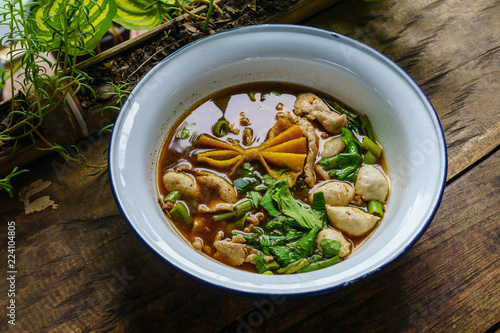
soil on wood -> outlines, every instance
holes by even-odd
[[[129,83],[126,90],[131,90],[140,79],[154,66],[171,53],[183,46],[203,37],[217,32],[239,27],[263,23],[288,12],[293,5],[297,4],[300,0],[227,0],[218,3],[224,13],[221,14],[214,10],[206,34],[203,30],[204,20],[194,18],[190,16],[183,20],[173,22],[167,30],[133,49],[129,49],[118,55],[86,68],[85,72],[94,79],[89,85],[95,90],[96,96],[87,91],[80,93],[78,97],[83,109],[83,115],[85,119],[96,113],[101,113],[102,108],[107,105],[115,105],[117,98],[105,93],[114,92],[114,88],[108,83],[121,84]],[[10,102],[0,104],[0,127],[8,123],[7,117],[10,110]],[[13,146],[11,142],[0,143],[0,152],[4,151]],[[32,140],[27,137],[20,146],[29,145]]]
[[[109,83],[119,84],[130,83],[129,90],[153,67],[171,53],[183,46],[203,37],[217,32],[239,27],[263,23],[273,17],[279,16],[289,11],[290,7],[299,2],[299,0],[229,0],[218,3],[224,13],[213,12],[207,33],[203,32],[204,20],[197,19],[190,17],[180,22],[175,22],[161,35],[133,50],[129,50],[120,55],[93,66],[84,70],[95,80],[91,83],[96,91],[97,100],[90,93],[80,97],[81,103],[85,113],[84,118],[101,110],[104,101],[110,97],[102,94],[113,90]]]

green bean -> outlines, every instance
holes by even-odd
[[[281,267],[278,263],[273,261],[273,262],[268,263],[268,269],[279,268]]]
[[[178,202],[170,211],[170,215],[171,215],[173,219],[188,226],[191,226],[193,220],[187,208],[183,202]]]
[[[263,272],[262,274],[265,275],[274,275],[273,272],[268,270],[268,271]]]
[[[234,210],[230,212],[226,213],[220,214],[213,216],[213,220],[214,222],[218,222],[227,220],[235,218],[240,218],[244,216],[244,215],[252,210],[252,201],[248,199],[249,200],[246,200],[242,201],[234,206]]]
[[[303,268],[308,266],[309,265],[309,261],[307,259],[303,258],[303,259],[298,260],[296,265],[295,266],[288,269],[285,273],[286,274],[290,274],[294,273],[299,270]]]
[[[332,108],[339,113],[347,115],[346,116],[346,117],[350,118],[353,120],[357,119],[359,116],[343,107],[342,105],[337,102],[334,102],[330,104]]]
[[[331,266],[339,262],[340,262],[340,260],[338,256],[322,261],[319,261],[311,264],[298,270],[297,273],[300,273],[313,271],[327,267]]]
[[[378,159],[369,151],[365,153],[364,158],[364,163],[367,164],[372,165],[376,163]]]
[[[219,119],[215,124],[212,130],[213,134],[217,137],[222,137],[226,135],[229,131],[229,123],[224,119]]]
[[[367,116],[366,115],[362,115],[361,117],[360,115],[361,128],[365,135],[369,137],[369,139],[374,140],[373,131],[372,125],[371,124]]]
[[[181,195],[179,191],[173,191],[164,197],[163,201],[166,202],[175,202],[181,199]]]
[[[370,152],[378,159],[380,156],[382,152],[382,148],[379,146],[369,138],[366,135],[363,139],[362,144],[361,144],[363,148]]]
[[[368,207],[367,205],[368,211],[368,213],[382,217],[383,217],[384,213],[383,206],[381,202],[374,200],[372,200],[368,202]]]

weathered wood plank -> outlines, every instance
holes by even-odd
[[[355,1],[346,1],[308,21],[304,24],[338,32],[370,45],[393,60],[410,74],[423,89],[433,104],[445,130],[449,156],[448,179],[456,175],[500,144],[500,113],[498,109],[500,98],[498,91],[500,72],[500,34],[492,32],[500,30],[500,7],[498,1],[490,0],[482,0],[471,3],[456,1],[389,1],[368,4]]]
[[[500,317],[500,281],[497,276],[500,269],[500,210],[497,199],[500,195],[500,175],[496,167],[500,161],[500,151],[449,186],[445,191],[442,205],[428,230],[412,249],[390,267],[346,288],[323,296],[297,299],[289,298],[261,323],[256,331],[271,332],[278,331],[316,331],[325,328],[329,331],[384,332],[422,332],[426,331],[441,332],[457,331],[462,332],[484,332],[496,323]],[[223,330],[230,333],[242,326],[242,321],[237,321]],[[252,321],[256,309],[244,316],[244,322]]]

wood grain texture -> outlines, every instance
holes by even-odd
[[[472,2],[439,0],[435,1],[411,1],[407,0],[365,4],[359,1],[345,1],[303,24],[334,31],[356,39],[378,50],[394,61],[412,76],[428,96],[438,114],[444,130],[448,148],[449,164],[448,179],[456,175],[500,144],[500,95],[498,89],[500,82],[500,3],[494,0],[481,0]]]
[[[484,332],[500,319],[500,281],[498,277],[500,265],[500,210],[497,199],[500,195],[500,174],[495,168],[500,162],[500,152],[498,152],[452,184],[445,191],[442,204],[435,218],[422,238],[402,257],[389,267],[343,289],[323,296],[297,299],[291,298],[275,308],[271,316],[265,319],[256,330],[264,332],[287,331],[315,331],[342,332],[346,331],[367,332]],[[241,322],[235,322],[222,331],[233,332],[242,326]],[[247,323],[252,316],[251,312],[243,317]]]

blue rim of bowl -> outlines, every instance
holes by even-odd
[[[186,45],[173,52],[157,64],[156,67],[186,49],[194,46],[200,42],[212,38],[225,34],[244,33],[250,30],[257,31],[282,31],[306,33],[311,33],[319,36],[333,38],[346,42],[355,47],[370,54],[371,55],[384,61],[396,72],[410,83],[418,95],[428,104],[427,107],[435,125],[442,140],[443,158],[444,163],[443,168],[442,181],[440,185],[440,191],[436,201],[428,218],[422,225],[419,231],[405,246],[388,257],[381,263],[364,274],[347,281],[315,290],[310,291],[283,293],[277,295],[290,296],[307,296],[323,294],[357,282],[389,265],[406,253],[420,238],[429,226],[435,215],[441,203],[445,187],[448,167],[447,158],[447,148],[444,133],[436,111],[428,98],[421,88],[410,75],[392,60],[380,52],[365,44],[341,34],[317,28],[297,25],[277,24],[263,24],[244,27],[240,27],[218,32],[212,35],[201,38]],[[108,172],[110,179],[110,183],[114,198],[122,216],[142,243],[171,267],[194,278],[199,281],[214,287],[221,288],[237,293],[245,295],[257,295],[261,296],[276,295],[276,293],[254,292],[235,289],[231,287],[224,286],[197,276],[172,263],[166,258],[159,253],[142,237],[126,215],[116,192],[113,178],[111,170],[113,170],[111,154],[111,149],[115,134],[115,127],[113,127],[110,139],[108,158],[109,163]],[[153,71],[150,71],[140,80],[132,92],[140,87],[140,83],[149,77]],[[119,113],[114,123],[119,121],[123,114]],[[123,106],[122,110],[128,106],[128,99]]]

